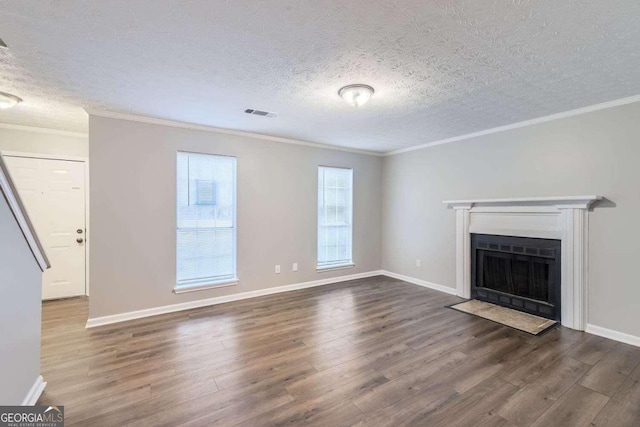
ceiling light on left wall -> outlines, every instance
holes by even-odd
[[[14,95],[3,92],[0,92],[0,109],[6,109],[11,108],[15,106],[19,103],[22,102],[22,99]]]

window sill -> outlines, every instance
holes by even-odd
[[[226,280],[217,282],[209,282],[207,283],[178,286],[174,287],[173,293],[178,294],[192,292],[225,287],[238,285],[239,280],[236,278]]]
[[[343,264],[330,266],[322,267],[317,267],[316,271],[319,272],[326,272],[345,269],[349,269],[355,267],[355,263],[346,263],[348,264]]]

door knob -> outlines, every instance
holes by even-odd
[[[78,238],[77,240],[76,238],[77,243],[83,243],[84,240],[82,238]]]
[[[83,232],[83,230],[81,229],[77,229],[77,233],[80,234],[84,233]]]

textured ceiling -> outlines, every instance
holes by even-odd
[[[640,93],[640,2],[636,0],[539,0],[448,0],[370,0],[366,1],[316,0],[85,1],[62,0],[54,1],[5,1],[0,4],[0,36],[10,48],[0,51],[0,89],[21,96],[26,101],[16,109],[0,112],[0,122],[42,126],[85,132],[88,122],[82,106],[253,132],[362,149],[385,151],[417,145],[590,105]],[[338,88],[349,83],[366,83],[377,89],[374,98],[360,110],[346,105],[337,95]],[[275,112],[279,117],[270,119],[244,114],[245,107]]]

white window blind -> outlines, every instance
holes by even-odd
[[[352,218],[353,214],[352,203],[353,198],[352,183],[353,171],[350,169],[327,167],[320,166],[318,170],[318,260],[317,259],[318,269],[322,269],[353,265],[352,254]]]
[[[177,288],[212,284],[236,280],[236,157],[178,152],[177,160]]]

